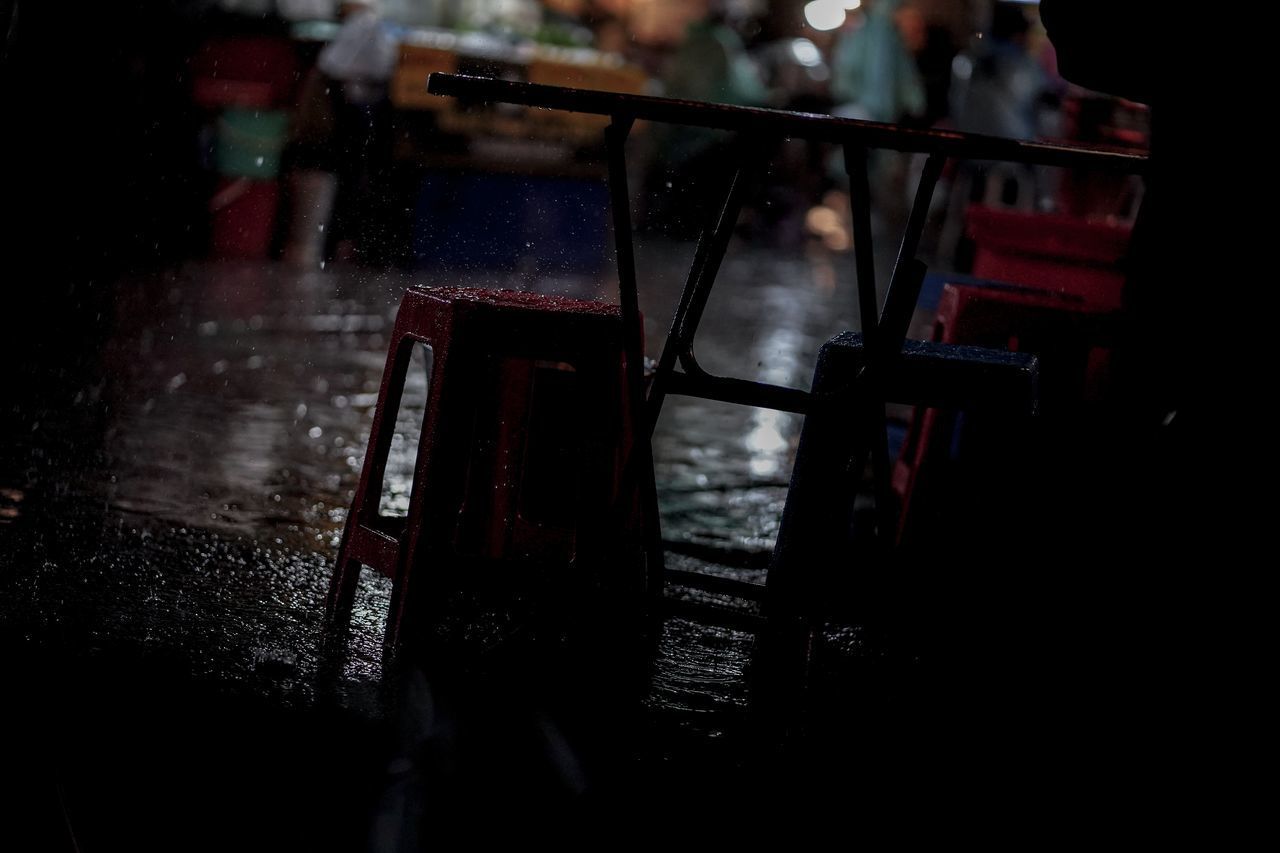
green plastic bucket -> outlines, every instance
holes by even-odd
[[[218,172],[226,176],[264,179],[275,178],[279,171],[280,156],[287,138],[289,117],[287,112],[234,108],[229,108],[223,112],[218,121],[215,157]]]

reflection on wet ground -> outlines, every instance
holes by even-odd
[[[88,370],[35,392],[7,414],[0,470],[0,622],[6,644],[19,651],[44,649],[79,660],[119,657],[164,659],[191,679],[286,707],[308,707],[317,700],[318,649],[324,596],[349,500],[358,479],[394,312],[407,284],[432,282],[429,277],[347,268],[301,273],[278,266],[196,263],[170,273],[125,278],[116,285],[106,344]],[[730,551],[729,566],[672,554],[681,568],[763,580],[760,558],[773,546],[800,427],[799,416],[674,397],[666,405],[654,443],[664,539]],[[821,342],[858,322],[850,258],[826,253],[804,256],[738,245],[727,259],[698,337],[699,361],[713,372],[805,388]],[[715,737],[728,716],[744,710],[751,634],[673,617],[662,628],[648,705],[654,718]],[[357,720],[381,717],[379,644],[390,582],[367,572],[362,577],[349,654],[337,691],[340,707]],[[638,262],[649,353],[657,355],[692,251],[686,244],[650,243],[639,246]],[[412,371],[388,471],[387,512],[405,513],[425,383],[424,371]],[[478,275],[464,283],[613,299],[611,275],[596,279],[494,280]]]

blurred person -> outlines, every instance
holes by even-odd
[[[978,39],[953,61],[953,73],[951,113],[956,128],[962,131],[1018,139],[1034,139],[1039,135],[1038,110],[1049,83],[1040,62],[1027,50],[1031,24],[1020,5],[1002,2],[995,5],[987,37]]]
[[[842,30],[833,50],[831,94],[836,104],[832,112],[836,116],[886,123],[913,122],[926,111],[926,97],[923,80],[900,26],[905,23],[912,33],[917,19],[900,0],[866,0],[859,23],[849,24]],[[902,214],[902,191],[909,162],[895,151],[872,150],[869,160],[869,177],[873,210],[893,221]],[[843,160],[839,152],[833,152],[827,169],[838,186],[846,184]],[[836,207],[842,211],[848,206],[838,202]]]
[[[741,106],[768,106],[773,99],[737,28],[743,23],[737,6],[726,0],[713,0],[705,17],[688,26],[684,40],[669,61],[661,78],[666,97]],[[727,178],[726,163],[732,141],[723,133],[709,129],[659,124],[651,135],[658,165],[647,174],[650,204],[646,212],[647,223],[679,238],[693,237],[708,219],[708,211]]]
[[[949,27],[936,23],[931,23],[925,20],[924,31],[918,47],[912,47],[925,91],[925,110],[918,120],[921,127],[931,127],[950,116],[950,91],[952,80],[952,65],[959,49]]]
[[[894,20],[905,47],[912,55],[917,55],[924,49],[928,36],[928,24],[924,13],[915,5],[907,4],[899,7],[894,15]]]
[[[713,0],[705,17],[689,25],[684,40],[673,56],[663,76],[663,84],[668,97],[744,106],[764,106],[769,100],[769,94],[760,76],[759,70],[748,54],[738,27],[742,22],[734,6],[724,0]]]
[[[332,42],[321,51],[316,66],[331,84],[326,87],[333,102],[334,125],[329,166],[337,175],[337,190],[326,238],[325,258],[350,258],[358,250],[365,260],[376,259],[375,236],[380,215],[379,200],[384,194],[379,186],[391,164],[391,108],[388,96],[388,84],[398,59],[398,43],[393,25],[384,18],[378,0],[343,0],[338,9],[342,27]]]
[[[905,10],[900,0],[867,0],[862,25],[843,29],[835,47],[832,62],[832,96],[839,106],[834,110],[837,115],[867,120],[892,123],[924,114],[926,104],[924,85],[913,56],[899,27],[899,17]],[[908,12],[902,20],[909,22],[915,20]]]
[[[953,60],[950,99],[950,122],[959,131],[1016,139],[1035,139],[1041,137],[1042,109],[1051,102],[1050,82],[1041,63],[1027,48],[1031,25],[1021,4],[999,2],[994,5],[989,29]],[[947,211],[938,246],[938,259],[943,265],[962,270],[970,268],[972,245],[962,237],[966,211],[971,202],[1013,207],[1029,212],[1050,204],[1054,174],[1051,170],[1015,164],[980,161],[958,162],[949,185]]]

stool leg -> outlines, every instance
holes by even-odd
[[[331,629],[335,631],[344,630],[349,623],[361,566],[359,561],[340,554],[331,582],[327,605],[327,616]]]
[[[456,515],[436,506],[427,507],[428,483],[440,476],[433,455],[441,422],[440,413],[448,349],[447,342],[452,330],[440,326],[430,340],[418,339],[431,347],[431,362],[428,369],[428,393],[420,435],[406,524],[393,577],[393,583],[384,636],[384,656],[391,657],[401,645],[410,575],[418,565],[425,547],[431,544],[433,537],[427,530],[432,524]],[[465,381],[451,393],[450,405],[457,411],[470,405],[469,400],[462,398],[470,392]],[[465,460],[445,460],[441,464],[461,465]],[[440,346],[433,345],[432,340],[445,344]]]
[[[753,661],[753,700],[767,726],[780,734],[796,724],[802,711],[804,689],[807,684],[815,633],[835,581],[845,579],[855,568],[850,530],[854,498],[858,485],[853,472],[861,473],[866,460],[865,424],[860,420],[859,401],[845,398],[839,403],[809,412],[805,419],[777,539],[766,580],[765,629],[760,633]],[[853,370],[832,364],[825,346],[820,355],[813,382],[814,395],[845,391]]]
[[[345,628],[349,620],[361,565],[349,552],[353,533],[359,525],[371,520],[377,514],[381,499],[385,470],[414,340],[398,328],[389,351],[381,390],[375,411],[361,476],[347,519],[327,602],[330,624],[337,629]]]

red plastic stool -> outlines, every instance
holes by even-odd
[[[621,495],[623,463],[630,448],[622,324],[617,306],[528,293],[450,287],[407,290],[397,315],[363,469],[346,524],[328,601],[331,624],[340,628],[348,621],[362,564],[393,578],[393,587],[385,634],[386,649],[394,650],[400,643],[410,578],[441,564],[491,563],[554,565],[582,572],[600,570],[611,576],[588,581],[632,592],[646,587],[625,568],[636,565],[638,501]],[[407,517],[397,518],[379,514],[385,471],[404,383],[414,343],[429,346],[428,392]]]
[[[948,283],[944,288],[934,328],[933,340],[945,343],[970,345],[1036,354],[1040,362],[1039,413],[1044,418],[1064,417],[1105,396],[1110,351],[1108,338],[1116,313],[1080,297],[1009,285]],[[916,408],[893,473],[892,486],[899,502],[898,542],[909,534],[918,511],[929,503],[953,453],[954,413],[935,408]]]

